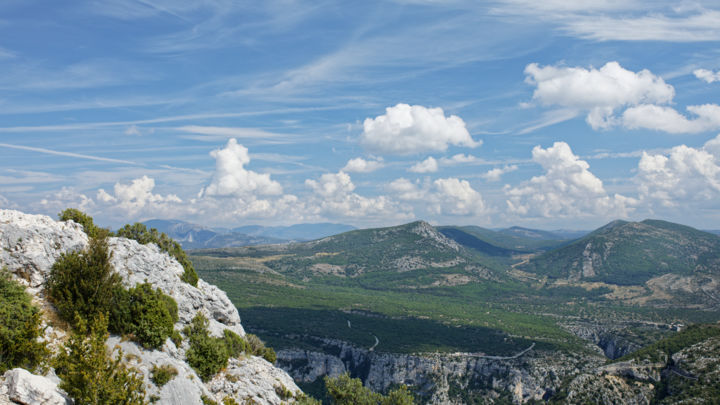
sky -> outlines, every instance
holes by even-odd
[[[432,223],[500,227],[515,225],[545,229],[592,229],[613,220],[663,219],[705,229],[720,229],[720,7],[715,1],[562,0],[455,1],[451,0],[309,1],[153,0],[55,1],[7,0],[0,3],[0,207],[56,216],[63,208],[76,207],[92,215],[98,224],[112,226],[155,218],[184,220],[208,226],[279,225],[333,221],[361,227],[389,226],[422,219]]]

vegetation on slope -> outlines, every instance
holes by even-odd
[[[49,353],[43,342],[37,340],[42,334],[40,327],[40,310],[32,304],[30,296],[22,285],[11,278],[10,274],[4,269],[0,269],[0,375],[7,370],[17,367],[33,370],[45,360]]]
[[[685,226],[657,220],[647,220],[640,222],[615,221],[564,247],[543,254],[531,260],[521,269],[553,278],[580,278],[590,281],[598,281],[622,285],[636,285],[644,283],[653,277],[666,273],[673,273],[681,275],[690,275],[694,273],[717,273],[720,268],[720,237]]]

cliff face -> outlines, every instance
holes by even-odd
[[[497,359],[466,354],[438,354],[416,355],[379,353],[365,349],[358,348],[337,340],[323,339],[318,341],[318,345],[323,347],[324,353],[305,350],[279,350],[277,364],[289,372],[297,382],[311,383],[326,375],[335,376],[345,372],[362,379],[366,385],[375,390],[383,391],[395,384],[406,384],[414,387],[421,396],[423,403],[461,404],[492,399],[499,400],[503,399],[518,403],[546,399],[556,392],[565,378],[589,370],[602,364],[605,359],[599,355],[568,355],[556,352],[552,353],[529,351],[516,358]]]
[[[105,344],[110,349],[120,346],[131,364],[144,375],[148,396],[158,396],[158,404],[200,404],[202,395],[220,402],[228,395],[241,403],[248,399],[261,404],[279,404],[283,400],[276,392],[276,388],[284,388],[294,393],[301,392],[288,374],[261,358],[252,356],[231,360],[228,367],[208,382],[203,383],[194,370],[184,361],[188,343],[184,341],[178,348],[169,338],[159,350],[146,350],[134,343],[112,335]],[[53,307],[45,300],[42,288],[54,262],[62,253],[80,250],[88,246],[88,239],[81,226],[71,221],[57,222],[46,216],[26,214],[10,210],[0,210],[0,267],[6,267],[25,285],[37,304],[43,309],[43,320],[46,326],[44,338],[51,348],[57,348],[68,334],[52,322]],[[109,243],[114,269],[121,277],[128,288],[138,283],[148,282],[174,298],[178,305],[179,321],[174,325],[175,330],[182,330],[199,311],[208,318],[210,335],[221,336],[226,328],[244,337],[239,314],[224,292],[202,280],[194,287],[182,281],[183,267],[175,260],[152,244],[145,245],[123,238],[110,238]],[[23,403],[36,402],[26,398],[32,391],[32,381],[36,381],[37,395],[55,395],[52,386],[58,381],[51,370],[49,377],[28,375],[15,368],[0,379],[0,404],[10,399]],[[178,375],[160,389],[149,378],[153,365],[173,365],[178,371]],[[21,394],[16,393],[21,387],[27,387]]]

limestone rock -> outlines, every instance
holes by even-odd
[[[35,375],[24,369],[20,368],[16,368],[6,372],[4,376],[7,395],[9,400],[25,405],[68,405],[73,403],[58,387],[56,383],[46,377]]]

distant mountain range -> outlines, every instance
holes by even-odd
[[[355,229],[354,227],[348,225],[328,223],[304,224],[298,224],[290,226],[282,226],[268,227],[256,225],[244,226],[230,229],[226,228],[212,228],[179,220],[166,220],[154,219],[143,222],[146,226],[165,233],[180,243],[186,249],[233,247],[285,243],[292,241],[308,241]]]

